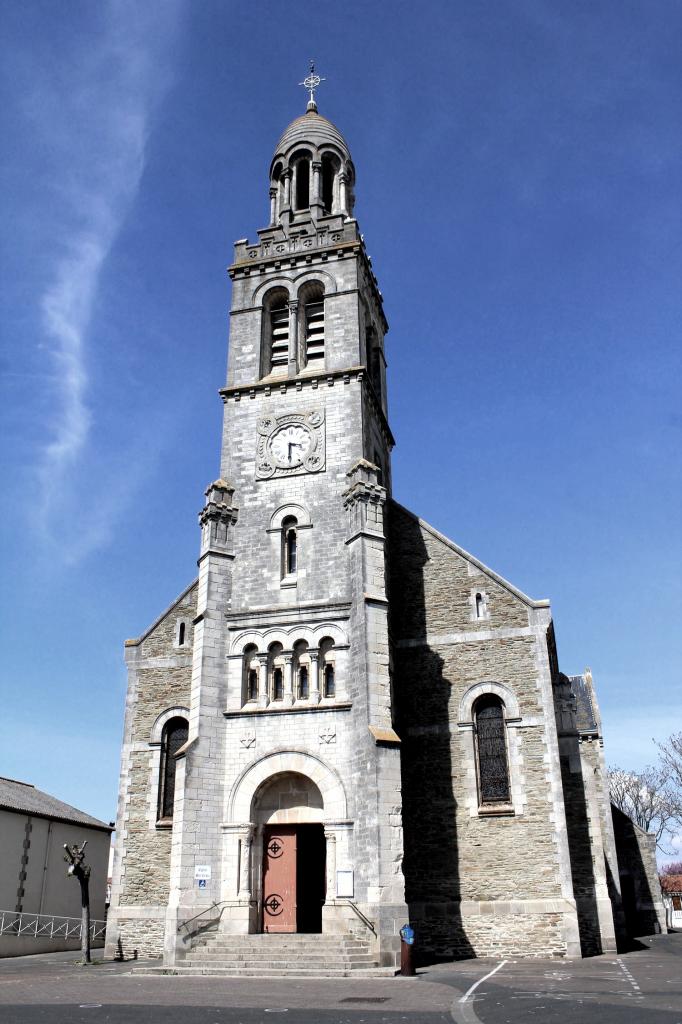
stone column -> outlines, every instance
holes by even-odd
[[[344,171],[339,174],[339,187],[340,211],[343,215],[348,216],[347,197],[347,176]]]
[[[309,697],[310,703],[316,704],[320,702],[319,671],[319,650],[309,650],[310,663]]]
[[[291,201],[291,170],[287,168],[282,174],[282,178],[284,185],[284,190],[283,201],[279,213],[279,218],[282,223],[288,225],[290,221]]]
[[[292,211],[296,212],[297,208],[296,200],[297,198],[298,163],[295,163],[293,168],[290,189],[290,206]]]
[[[317,203],[320,198],[321,161],[312,161],[312,202]]]
[[[288,706],[292,706],[294,701],[293,690],[292,667],[293,654],[289,653],[284,655],[284,676],[283,705]]]
[[[250,901],[252,892],[251,881],[251,852],[253,840],[253,826],[249,825],[242,832],[240,836],[241,853],[240,858],[239,885],[239,894],[240,898]]]
[[[268,682],[268,658],[267,654],[260,654],[258,657],[259,664],[258,687],[258,706],[263,708],[267,707],[269,703]]]
[[[278,191],[278,187],[274,186],[269,189],[270,203],[270,225],[272,226],[276,224],[277,212],[277,207],[276,203]]]
[[[325,826],[324,831],[326,842],[326,862],[327,900],[334,900],[337,894],[336,885],[336,843],[337,839],[335,831]]]
[[[312,161],[312,173],[311,192],[310,207],[312,215],[316,218],[324,214],[324,208],[321,193],[321,172],[322,166],[321,161]]]
[[[292,376],[296,375],[298,366],[298,309],[299,305],[297,300],[289,301],[289,339],[288,362],[289,375]]]

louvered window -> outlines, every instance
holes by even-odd
[[[173,718],[165,724],[162,735],[159,786],[158,819],[172,819],[175,792],[176,754],[187,741],[188,735],[188,722],[182,718]]]
[[[502,703],[497,697],[484,697],[477,703],[475,713],[475,729],[479,778],[480,804],[510,803],[510,790],[506,748],[505,727]]]
[[[271,324],[271,370],[281,367],[286,367],[288,363],[289,333],[289,311],[287,306],[282,306],[272,309],[270,314]]]
[[[324,362],[324,300],[307,303],[305,307],[305,318],[306,334],[305,341],[307,366],[322,366]]]

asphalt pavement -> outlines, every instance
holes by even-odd
[[[471,960],[422,968],[415,979],[255,979],[135,975],[136,963],[99,962],[90,967],[79,966],[75,953],[49,954],[0,960],[0,1024],[273,1024],[274,1019],[299,1024],[457,1024],[607,1024],[682,1024],[682,933],[642,939],[638,950],[626,954],[602,956],[580,961],[552,960]]]

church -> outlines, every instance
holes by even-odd
[[[611,816],[599,713],[591,675],[565,676],[558,667],[550,602],[532,599],[391,497],[391,450],[384,344],[388,326],[381,295],[354,213],[356,171],[343,134],[317,110],[312,72],[307,110],[287,127],[276,146],[269,171],[269,222],[254,241],[237,240],[231,266],[232,298],[220,475],[205,491],[197,577],[140,637],[125,642],[128,679],[107,952],[114,956],[163,957],[163,970],[192,973],[262,970],[302,973],[394,970],[400,958],[400,928],[410,922],[422,961],[490,955],[574,957],[613,950],[634,914],[658,922],[649,836],[631,836],[629,909],[621,892],[623,870]]]

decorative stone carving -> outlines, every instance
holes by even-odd
[[[266,416],[259,419],[257,424],[256,477],[262,479],[320,472],[326,468],[326,444],[324,410],[316,409],[305,413],[289,413],[278,416]]]

